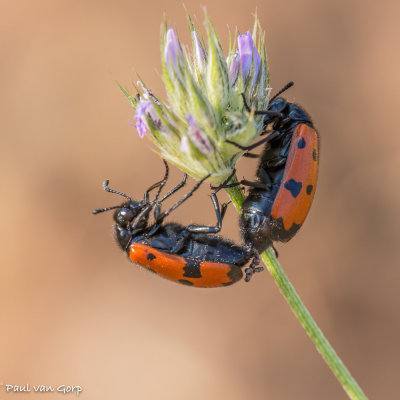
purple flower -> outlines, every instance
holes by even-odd
[[[140,138],[144,137],[148,129],[149,129],[147,121],[146,116],[150,117],[156,125],[160,125],[161,123],[155,110],[153,103],[149,100],[145,100],[141,99],[138,104],[136,108],[136,112],[134,116],[136,120],[136,128],[138,131]]]
[[[180,44],[174,31],[172,28],[167,30],[165,47],[164,50],[164,59],[167,66],[171,69],[171,62],[172,60],[173,67],[176,72],[178,72],[178,58],[182,55],[182,50]]]
[[[238,36],[238,49],[240,58],[240,62],[242,70],[242,75],[244,82],[250,73],[251,67],[254,58],[254,63],[253,68],[254,72],[252,85],[257,79],[261,62],[261,58],[256,47],[255,46],[251,35],[248,30],[245,34]]]
[[[205,155],[209,155],[213,149],[206,135],[197,124],[194,120],[191,114],[187,114],[186,119],[189,123],[187,134],[191,141],[199,151]],[[183,144],[184,149],[186,144]],[[182,148],[182,142],[181,145]]]

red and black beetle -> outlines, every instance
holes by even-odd
[[[243,150],[251,150],[264,143],[265,145],[257,171],[258,180],[254,182],[244,180],[239,183],[252,187],[242,205],[242,213],[240,219],[240,227],[245,243],[250,244],[260,253],[272,246],[274,241],[287,242],[293,237],[302,225],[309,211],[314,195],[317,181],[319,157],[319,137],[308,114],[297,104],[291,103],[278,96],[293,85],[292,81],[272,98],[267,111],[255,111],[254,115],[265,115],[264,123],[265,131],[261,134],[269,134],[267,137],[248,147],[243,147],[231,141],[227,141]],[[247,110],[251,111],[243,96],[245,106]],[[250,152],[244,156],[253,156]],[[235,186],[235,184],[220,187]]]
[[[251,260],[251,265],[245,269],[246,276],[244,280],[249,281],[254,272],[262,271],[263,267],[257,267],[260,261],[258,256],[252,248],[238,245],[216,234],[220,231],[227,203],[220,208],[215,192],[211,196],[217,218],[217,226],[207,226],[193,225],[185,226],[175,223],[163,224],[164,219],[194,193],[208,176],[199,182],[167,211],[160,212],[162,203],[185,185],[187,176],[185,173],[184,180],[160,199],[160,193],[168,178],[168,165],[164,160],[166,171],[163,180],[152,185],[146,192],[142,201],[136,201],[125,194],[108,188],[109,181],[104,181],[103,186],[106,191],[126,197],[128,201],[121,205],[94,210],[94,214],[114,209],[115,231],[115,236],[121,248],[127,252],[131,261],[167,279],[190,286],[201,287],[220,287],[230,285],[240,280],[243,275],[241,268]],[[158,188],[154,199],[150,201],[150,191]],[[149,224],[149,216],[154,208],[154,223]]]

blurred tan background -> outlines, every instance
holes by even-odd
[[[347,398],[291,312],[268,273],[259,274],[249,285],[241,282],[229,288],[197,290],[165,281],[132,265],[113,240],[111,213],[93,217],[91,210],[121,201],[103,191],[100,183],[108,177],[113,187],[138,197],[164,173],[161,161],[128,123],[134,112],[115,84],[115,78],[127,85],[136,79],[135,70],[157,93],[164,94],[159,73],[159,33],[164,11],[184,42],[189,43],[182,1],[1,1],[0,46],[1,183],[0,370],[0,399],[61,399],[61,393],[5,394],[5,384],[24,385],[82,385],[81,399],[329,399]],[[277,90],[291,79],[297,84],[286,95],[310,112],[322,137],[321,169],[315,201],[304,227],[290,243],[278,246],[281,263],[316,320],[370,399],[400,399],[399,232],[400,201],[399,70],[399,2],[343,1],[201,1],[184,0],[189,11],[203,21],[203,4],[214,22],[226,50],[228,42],[227,23],[243,32],[252,26],[255,8],[267,35],[272,87]],[[175,213],[172,219],[184,222],[215,223],[207,187]],[[238,241],[237,216],[232,208],[225,219],[224,234]],[[247,160],[239,164],[239,176],[253,177],[257,161]],[[181,179],[181,172],[172,167],[171,185]]]

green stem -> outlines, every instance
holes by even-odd
[[[269,272],[296,316],[320,353],[339,381],[351,400],[365,400],[368,399],[334,350],[329,343],[315,322],[293,287],[276,258],[271,248],[260,255]],[[243,193],[239,186],[226,189],[236,209],[241,213],[241,205],[244,199]],[[237,181],[235,177],[231,182]]]

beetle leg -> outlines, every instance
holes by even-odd
[[[185,186],[187,179],[187,174],[185,173],[182,181],[160,199],[155,206],[154,211],[154,218],[156,221],[160,218],[161,208],[161,203],[169,197]]]
[[[269,160],[265,164],[266,167],[269,168],[277,168],[282,166],[286,163],[287,159],[287,158],[283,156],[279,156]]]
[[[161,223],[154,223],[151,228],[151,229],[148,233],[147,235],[149,236],[153,236],[158,230],[161,226]]]
[[[242,183],[238,182],[237,182],[230,184],[225,184],[227,185],[222,184],[218,186],[214,186],[210,185],[210,188],[216,191],[215,192],[215,193],[219,191],[220,189],[225,188],[229,188],[238,186]]]
[[[163,158],[163,160],[165,167],[165,173],[164,177],[161,181],[157,182],[149,187],[146,191],[144,196],[144,200],[147,204],[149,201],[149,196],[150,192],[156,188],[158,188],[157,195],[156,193],[156,197],[157,199],[163,187],[166,183],[168,178],[169,172],[169,168],[167,163]]]
[[[273,134],[270,134],[272,135],[266,137],[259,141],[249,146],[243,146],[235,142],[228,140],[224,141],[226,142],[233,145],[242,150],[248,151],[252,150],[257,147],[265,143],[270,141]],[[273,140],[273,137],[272,138]]]
[[[194,192],[198,189],[203,182],[210,177],[210,174],[203,178],[188,192],[178,201],[170,207],[170,209],[159,214],[156,223],[160,223],[161,224],[164,219],[174,210],[178,207],[190,197],[192,196]]]
[[[232,173],[228,177],[222,184],[217,187],[210,186],[215,190],[211,195],[211,199],[213,204],[217,219],[217,226],[211,226],[189,225],[186,230],[193,233],[217,233],[221,230],[222,226],[222,221],[225,215],[227,207],[231,203],[231,199],[227,202],[222,204],[222,207],[219,206],[219,202],[216,194],[221,188],[232,187],[240,185],[240,183],[236,182],[232,184],[227,184],[232,178],[236,174],[236,169],[233,169]]]
[[[240,185],[258,188],[261,189],[267,189],[265,188],[271,186],[271,181],[269,175],[267,175],[263,181],[254,181],[256,182],[249,181],[244,179],[239,182],[234,183],[225,185],[223,184],[217,187],[213,186],[210,186],[211,188],[216,190],[216,192],[220,190],[222,188],[228,188],[235,187]]]
[[[279,256],[279,254],[276,248],[272,245],[271,246],[271,247],[273,250],[275,254],[275,257],[278,258]]]
[[[228,177],[223,183],[218,186],[214,186],[210,185],[210,188],[215,191],[213,193],[215,194],[219,192],[222,188],[228,188],[235,187],[240,185],[240,182],[236,182],[229,184],[228,183],[236,173],[236,168],[234,168],[230,175]]]
[[[176,240],[175,246],[171,249],[171,253],[174,254],[175,254],[179,253],[186,244],[187,239],[189,238],[191,234],[187,230],[183,230],[178,236]]]
[[[156,222],[159,218],[161,211],[161,202],[157,202],[154,208],[153,217],[154,215],[154,219]]]
[[[252,182],[253,181],[243,180],[240,183],[245,186],[247,186],[261,189],[265,189],[269,186],[271,186],[267,183],[266,183],[258,181]]]
[[[258,266],[260,262],[260,258],[258,254],[256,255],[255,255],[249,267],[245,269],[245,275],[246,273],[245,279],[244,277],[245,282],[249,282],[251,279],[254,273],[263,271],[264,269],[264,267],[257,267],[257,264]]]
[[[251,158],[257,158],[261,157],[257,154],[252,153],[248,152],[245,153],[244,152],[242,156],[244,157]]]
[[[159,181],[149,187],[146,191],[144,195],[144,200],[147,204],[149,202],[150,194],[150,192],[154,190],[156,188],[160,187],[163,182],[164,181]]]
[[[260,178],[260,182],[264,183],[265,186],[271,186],[272,184],[271,178],[270,177],[266,170],[263,168],[261,168],[258,172]]]
[[[186,185],[187,177],[188,175],[185,173],[183,178],[181,182],[166,194],[164,195],[160,201],[160,203],[161,203],[176,192]]]
[[[188,232],[195,233],[217,233],[221,230],[222,226],[222,221],[224,214],[225,216],[226,208],[229,203],[225,203],[223,206],[222,213],[221,211],[216,193],[212,193],[211,195],[211,199],[213,204],[217,219],[217,226],[190,225],[185,228]]]
[[[222,204],[221,211],[221,220],[223,220],[225,216],[228,205],[232,202],[230,199],[229,201]]]
[[[274,123],[274,125],[273,132],[268,135],[268,136],[253,144],[249,146],[243,146],[235,142],[228,140],[224,141],[226,142],[233,145],[242,150],[250,151],[265,143],[268,143],[280,137],[283,133],[280,131],[276,130],[275,125]],[[255,155],[253,155],[252,153],[244,153],[243,156],[248,157],[253,157],[253,159]],[[267,133],[269,131],[265,131],[259,136],[261,136]],[[245,154],[247,154],[252,154],[249,156]],[[277,128],[280,125],[276,125]]]

